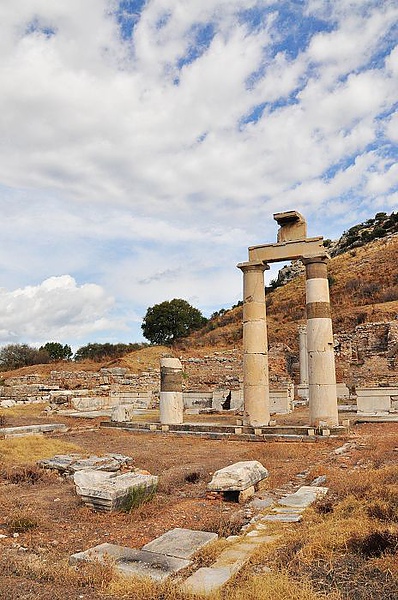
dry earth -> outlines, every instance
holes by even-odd
[[[347,439],[321,439],[316,442],[248,442],[209,440],[163,434],[138,434],[117,430],[98,428],[99,420],[87,421],[56,417],[56,422],[64,422],[73,428],[68,433],[47,438],[35,437],[0,440],[1,477],[0,482],[0,517],[1,548],[0,567],[3,573],[0,582],[0,599],[63,599],[79,598],[90,600],[111,596],[102,589],[110,575],[104,572],[94,574],[86,567],[72,577],[66,566],[69,555],[97,544],[107,542],[138,548],[173,527],[182,527],[215,531],[223,536],[237,532],[251,515],[246,506],[206,498],[206,484],[216,469],[240,460],[260,460],[269,470],[268,489],[289,490],[309,482],[320,474],[327,474],[327,483],[332,493],[342,489],[355,474],[396,464],[398,441],[397,424],[358,425],[352,431],[349,439],[357,444],[348,454],[337,455],[333,451]],[[33,467],[36,458],[73,450],[89,455],[116,452],[132,456],[134,465],[160,476],[159,492],[152,501],[128,513],[106,514],[94,513],[83,505],[75,493],[73,483],[59,476],[38,471]],[[7,418],[7,426],[44,421],[37,409],[27,406]],[[295,416],[305,422],[306,414],[303,410]]]

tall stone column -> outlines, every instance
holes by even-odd
[[[182,365],[179,359],[175,358],[161,358],[160,364],[161,376],[160,407],[160,420],[161,424],[183,424],[183,411],[184,407],[183,403],[182,384]]]
[[[300,379],[300,385],[308,385],[308,361],[307,338],[307,325],[299,325],[298,329],[299,341],[299,357]]]
[[[270,267],[262,263],[257,264],[243,263],[238,266],[243,272],[243,379],[244,409],[244,423],[254,426],[267,426],[270,420],[269,401],[268,354],[267,340],[264,271]]]
[[[327,257],[303,259],[306,269],[306,296],[308,367],[310,424],[317,427],[322,421],[331,426],[338,426],[337,396],[333,337],[328,283],[327,274]]]

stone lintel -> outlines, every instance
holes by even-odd
[[[284,260],[290,260],[320,258],[327,258],[327,253],[323,243],[323,236],[298,240],[285,241],[272,244],[268,244],[249,247],[249,263],[242,264],[253,264],[265,262],[276,262]]]

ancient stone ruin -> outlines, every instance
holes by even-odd
[[[245,422],[253,426],[265,426],[269,424],[270,418],[267,329],[266,320],[264,273],[270,262],[301,259],[306,269],[307,352],[310,425],[317,427],[323,424],[330,426],[338,426],[338,420],[334,348],[327,274],[327,256],[322,237],[306,238],[306,221],[296,210],[274,214],[274,218],[280,226],[276,243],[249,247],[249,261],[238,265],[243,273],[244,303],[243,308],[243,377]]]

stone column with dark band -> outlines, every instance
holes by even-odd
[[[160,407],[160,420],[161,424],[183,424],[183,409],[184,411],[182,388],[182,365],[179,359],[175,358],[161,358],[160,364],[161,376]]]
[[[303,259],[306,269],[306,297],[308,369],[310,424],[314,427],[324,423],[330,426],[338,426],[338,418],[334,350],[329,291],[329,286],[327,276],[327,257]]]
[[[243,273],[243,380],[244,408],[244,423],[253,426],[267,426],[270,420],[269,401],[268,354],[266,318],[264,271],[270,267],[262,263],[256,264],[242,263],[237,266]]]

